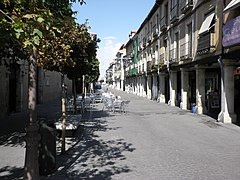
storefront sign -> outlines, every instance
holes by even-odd
[[[240,75],[240,67],[237,67],[234,71],[234,75]]]
[[[222,43],[223,47],[228,47],[233,45],[240,44],[240,16],[237,17],[228,21],[223,27],[223,36]]]

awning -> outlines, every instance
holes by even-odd
[[[198,33],[199,35],[208,31],[209,31],[210,26],[212,22],[213,18],[215,14],[216,13],[213,13],[208,16],[206,18],[203,22],[200,29]]]
[[[226,12],[234,9],[238,7],[239,5],[240,7],[240,0],[233,0],[224,8],[223,12]]]

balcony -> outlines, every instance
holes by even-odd
[[[148,33],[147,38],[147,43],[151,43],[152,38],[150,33]]]
[[[165,61],[165,53],[161,53],[163,54],[160,54],[160,63],[164,63]]]
[[[180,49],[180,59],[181,61],[190,60],[192,59],[192,49],[189,41],[183,44],[181,44]]]
[[[170,15],[170,22],[173,23],[177,22],[179,19],[179,15],[178,17],[179,13],[179,7],[178,3],[175,5],[174,6],[171,10]]]
[[[147,41],[145,37],[143,39],[143,46],[145,49],[146,46],[146,42],[147,44],[146,40]]]
[[[161,31],[165,31],[167,28],[167,21],[166,16],[165,16],[161,18],[160,23],[160,29]]]
[[[214,33],[210,32],[199,36],[198,42],[197,53],[199,55],[210,53],[214,52],[216,47],[215,46],[214,37]]]
[[[193,5],[193,0],[181,0],[180,8],[182,13],[184,14],[185,13],[189,10],[192,9]]]
[[[138,51],[141,51],[143,47],[143,43],[141,42],[139,42]]]
[[[157,38],[158,36],[158,27],[155,25],[157,24],[155,24],[152,29],[153,34],[152,32],[153,36],[153,38]]]
[[[147,64],[147,71],[148,73],[151,72],[152,68],[152,61],[148,61]]]
[[[174,48],[170,50],[169,61],[171,63],[178,62],[178,57],[177,48]]]
[[[137,70],[138,69],[134,68],[130,70],[130,76],[134,76],[137,75]]]

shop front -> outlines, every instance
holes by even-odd
[[[235,112],[237,116],[237,120],[236,122],[239,126],[240,124],[240,66],[238,67],[234,70],[234,112]]]
[[[240,70],[240,41],[240,1],[233,0],[228,4],[224,10],[224,19],[225,21],[223,27],[223,34],[222,39],[223,53],[221,63],[222,61],[222,99],[221,97],[222,104],[221,111],[219,115],[218,120],[224,122],[239,123],[239,119],[240,111],[239,104],[240,100],[239,96],[240,88],[239,86],[240,82],[239,78]]]

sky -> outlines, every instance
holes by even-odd
[[[105,72],[109,65],[116,56],[119,49],[122,44],[127,42],[129,38],[128,36],[131,30],[137,30],[143,22],[154,5],[155,0],[85,0],[87,4],[81,5],[77,4],[73,4],[73,10],[78,12],[76,16],[76,21],[81,24],[85,23],[87,19],[88,25],[92,28],[88,31],[91,32],[96,33],[98,37],[101,41],[98,45],[99,47],[97,51],[97,57],[100,62],[100,76],[102,79],[105,75]]]

